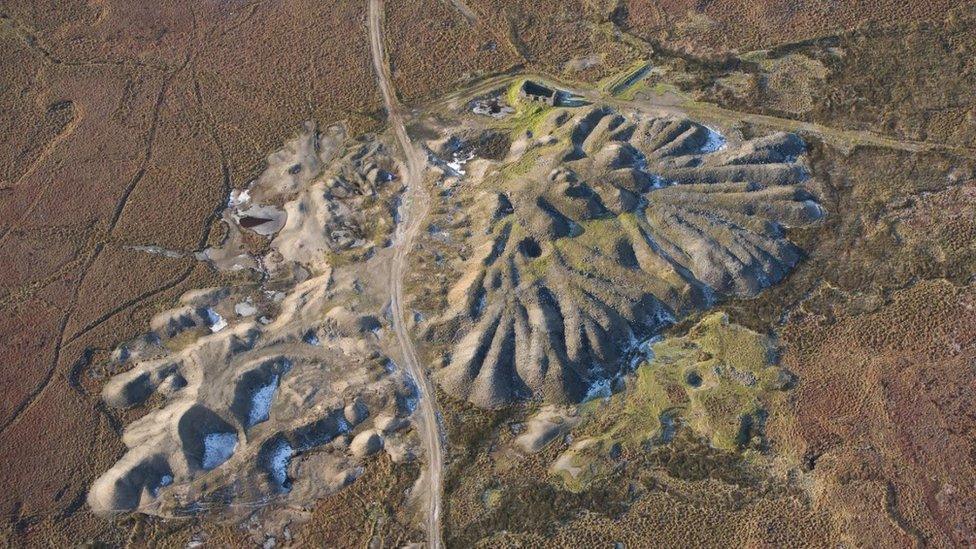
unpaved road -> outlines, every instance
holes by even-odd
[[[425,499],[425,511],[428,546],[438,548],[442,546],[440,520],[442,485],[443,444],[434,391],[424,369],[419,362],[413,343],[403,321],[403,273],[408,253],[429,209],[428,197],[423,185],[426,154],[411,143],[403,121],[403,108],[396,97],[384,49],[383,28],[383,0],[369,0],[368,22],[372,60],[383,97],[389,120],[405,159],[405,192],[401,208],[402,216],[396,230],[389,285],[391,310],[394,328],[401,350],[403,366],[416,381],[419,395],[417,421],[427,460],[422,480],[427,484],[419,496]]]
[[[893,137],[872,131],[836,128],[820,124],[773,116],[732,110],[714,104],[695,101],[680,94],[647,97],[639,99],[624,99],[611,95],[604,90],[579,83],[570,83],[550,74],[535,72],[517,72],[495,75],[474,82],[462,89],[448,94],[423,106],[430,111],[444,106],[450,109],[457,108],[458,104],[495,89],[506,87],[514,82],[526,79],[534,80],[549,86],[572,92],[589,101],[629,109],[691,117],[699,121],[733,124],[742,120],[764,128],[815,135],[841,150],[851,150],[858,146],[868,146],[916,153],[933,152],[950,154],[976,160],[976,149],[928,141],[917,141]]]

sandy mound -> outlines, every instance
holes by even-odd
[[[385,245],[394,224],[393,213],[401,187],[396,181],[397,164],[384,145],[371,134],[356,140],[348,139],[342,126],[331,126],[320,131],[314,124],[306,124],[303,132],[285,143],[284,147],[267,157],[267,168],[245,188],[232,191],[222,217],[228,233],[221,245],[205,249],[197,256],[224,270],[247,268],[275,273],[296,262],[314,272],[322,271],[340,254],[356,260],[370,256],[376,248]],[[257,250],[250,232],[267,239],[263,248]]]
[[[286,495],[302,501],[341,487],[345,482],[323,482],[322,476],[356,471],[358,460],[382,448],[384,436],[407,436],[384,434],[373,428],[375,418],[409,416],[415,387],[380,353],[376,336],[368,330],[349,328],[370,323],[352,322],[339,328],[319,313],[329,309],[329,273],[297,285],[279,304],[277,316],[265,323],[232,312],[243,297],[239,290],[185,296],[186,306],[159,314],[152,325],[165,327],[126,349],[123,357],[135,366],[112,379],[104,388],[103,399],[112,407],[129,408],[160,399],[163,404],[127,426],[122,439],[130,450],[92,486],[88,502],[96,512],[134,510],[163,512],[203,499],[218,486],[234,485],[247,498]],[[318,464],[304,479],[298,472],[306,455]],[[327,454],[315,451],[331,447]],[[209,488],[197,481],[205,478]],[[317,334],[313,343],[307,335]]]
[[[338,126],[321,133],[312,125],[269,158],[267,170],[246,189],[232,193],[223,218],[229,231],[224,242],[200,255],[215,267],[230,270],[249,268],[261,272],[260,282],[187,292],[175,308],[155,315],[148,334],[117,349],[113,358],[121,372],[103,387],[103,401],[117,409],[144,407],[145,414],[126,426],[122,439],[129,451],[91,486],[87,503],[98,513],[137,510],[149,513],[180,514],[208,505],[281,499],[302,505],[344,487],[361,473],[361,460],[385,447],[395,462],[416,456],[416,438],[407,426],[416,403],[416,386],[381,350],[385,325],[378,306],[363,304],[364,291],[359,281],[371,250],[388,239],[393,226],[392,212],[398,190],[392,183],[395,166],[382,144],[370,136],[351,142]]]

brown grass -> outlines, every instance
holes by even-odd
[[[896,293],[874,313],[843,315],[835,320],[812,314],[797,314],[784,329],[784,365],[801,377],[793,407],[797,422],[781,426],[780,436],[784,450],[805,461],[821,491],[822,504],[830,507],[838,523],[855,545],[903,545],[921,542],[941,546],[966,545],[974,543],[976,499],[971,490],[958,490],[957,486],[972,486],[976,479],[972,465],[972,442],[976,429],[972,414],[976,377],[971,366],[976,357],[976,287],[959,287],[945,281],[930,281]]]
[[[507,37],[491,25],[467,19],[446,0],[419,0],[415,2],[391,2],[386,4],[386,36],[391,45],[389,53],[396,88],[404,101],[412,102],[424,99],[435,93],[441,93],[476,77],[508,70],[518,62],[518,57]]]
[[[6,488],[0,500],[4,536],[19,543],[74,544],[96,534],[121,543],[125,538],[113,525],[89,516],[83,500],[89,483],[120,453],[117,424],[100,410],[97,380],[90,379],[86,360],[145,329],[147,317],[187,289],[214,284],[213,273],[187,260],[168,259],[125,249],[125,244],[154,244],[189,252],[210,243],[216,213],[230,187],[243,185],[260,170],[265,154],[275,149],[306,119],[327,123],[345,119],[355,133],[378,126],[380,101],[370,66],[363,1],[318,2],[295,0],[280,3],[228,2],[135,4],[108,0],[100,2],[6,2],[0,21],[2,131],[7,136],[0,147],[0,252],[3,279],[0,283],[0,328],[4,394],[0,415],[0,481]]]
[[[801,41],[830,33],[851,29],[869,22],[903,23],[937,18],[957,3],[946,0],[936,0],[924,2],[905,2],[897,0],[872,0],[868,2],[853,0],[817,0],[801,2],[797,0],[762,0],[758,1],[726,0],[703,2],[692,0],[625,0],[626,18],[624,25],[629,31],[643,38],[664,43],[668,47],[694,53],[714,54],[729,50],[744,51],[774,47],[781,44]]]

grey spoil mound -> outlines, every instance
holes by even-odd
[[[825,213],[806,188],[805,145],[797,135],[778,133],[750,141],[728,140],[713,129],[686,119],[620,113],[604,106],[576,112],[558,108],[531,134],[513,143],[508,159],[478,171],[465,187],[490,191],[473,199],[469,217],[474,223],[466,246],[473,251],[449,294],[449,307],[429,328],[428,337],[456,341],[445,366],[435,377],[446,392],[483,407],[496,407],[537,395],[550,402],[579,402],[595,382],[615,376],[634,341],[655,334],[677,318],[708,308],[723,296],[752,296],[783,279],[802,257],[802,251],[787,239],[783,228],[815,224]]]

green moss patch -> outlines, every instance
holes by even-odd
[[[553,463],[551,470],[569,491],[583,491],[594,481],[610,473],[617,454],[639,452],[669,443],[679,429],[684,429],[705,440],[717,450],[733,453],[762,451],[763,447],[763,428],[769,407],[790,385],[791,375],[773,364],[776,358],[774,342],[768,337],[731,322],[724,312],[716,312],[705,317],[683,336],[666,338],[650,345],[653,357],[639,365],[628,388],[604,401],[594,401],[583,406],[582,411],[588,417],[580,430],[581,437]]]

